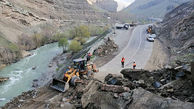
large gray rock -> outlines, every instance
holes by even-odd
[[[133,95],[132,94],[133,100],[133,102],[129,105],[128,109],[194,109],[194,104],[192,103],[184,102],[176,100],[173,100],[169,98],[168,100],[168,98],[164,98],[156,95],[141,88],[137,88],[139,89],[135,89]]]
[[[149,74],[149,71],[141,69],[128,69],[130,68],[121,70],[121,72],[119,73],[123,74],[124,77],[129,79],[132,80],[139,80],[141,75],[145,74]]]
[[[85,89],[85,93],[83,95],[81,99],[82,107],[82,108],[87,109],[118,109],[122,109],[126,108],[127,104],[129,104],[132,100],[131,95],[133,94],[129,92],[124,92],[120,94],[115,93],[111,92],[105,91],[100,90],[102,83],[101,83],[97,81],[91,81]]]

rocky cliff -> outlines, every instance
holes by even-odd
[[[133,17],[131,18],[136,18],[133,20],[140,19],[157,18],[163,18],[165,14],[169,12],[181,4],[192,0],[135,0],[135,2],[134,2],[126,8],[121,11],[120,13],[125,14],[123,15],[128,14],[126,15]]]
[[[56,32],[64,31],[66,29],[70,27],[79,23],[85,23],[89,24],[89,23],[102,25],[100,23],[107,20],[108,13],[104,13],[99,11],[95,9],[90,5],[88,3],[86,0],[0,0],[0,36],[4,38],[4,40],[13,44],[14,45],[18,46],[20,49],[29,50],[33,49],[37,47],[36,43],[33,41],[35,36],[35,38],[39,39],[40,37],[50,40],[46,42],[52,42],[53,40],[52,38]],[[2,44],[0,44],[1,48],[2,47],[6,49],[1,50],[4,54],[5,52],[4,51],[9,54],[6,58],[5,55],[1,55],[0,58],[0,63],[8,63],[8,57],[12,60],[12,59],[15,60],[15,54],[8,49],[11,49],[7,47]]]
[[[159,37],[167,47],[169,49],[173,60],[177,60],[181,61],[186,62],[194,61],[194,20],[194,1],[190,2],[188,2],[181,5],[173,10],[167,14],[165,16],[164,20],[160,23],[158,25],[158,33]]]
[[[116,12],[117,10],[118,5],[116,1],[112,0],[86,0],[92,5],[94,5],[104,10],[111,12]]]

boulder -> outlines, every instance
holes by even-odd
[[[9,80],[9,77],[0,77],[0,82],[3,82]]]
[[[109,74],[105,77],[105,81],[104,79],[105,83],[106,83],[110,85],[123,85],[122,80],[123,82],[123,80],[122,76],[119,75]]]
[[[123,69],[123,71],[122,69],[120,73],[123,74],[124,77],[129,79],[132,80],[139,80],[140,79],[140,75],[144,74],[149,72],[149,71],[141,69]]]
[[[102,83],[97,81],[91,81],[86,87],[85,91],[86,91],[83,95],[81,99],[82,107],[82,108],[89,109],[121,109],[127,108],[126,107],[132,100],[131,95],[132,97],[132,93],[130,92],[123,92],[120,94],[119,95],[108,90],[105,91],[105,90],[102,91],[100,87],[101,87]],[[113,86],[107,86],[108,88],[109,88]],[[107,88],[103,88],[103,89],[107,89]],[[105,86],[103,86],[103,87],[107,87]],[[119,86],[118,88],[120,88]]]
[[[132,94],[133,100],[133,102],[129,105],[128,109],[192,109],[194,108],[194,104],[193,103],[178,101],[180,100],[173,100],[170,98],[164,98],[147,91],[141,88],[139,88],[134,90],[133,91],[133,96]]]

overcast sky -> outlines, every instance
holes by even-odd
[[[136,0],[114,0],[118,2],[118,7],[117,11],[119,11],[126,7],[135,1]]]

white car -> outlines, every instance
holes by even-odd
[[[154,38],[155,39],[156,38],[156,34],[148,34],[148,37]]]
[[[154,42],[154,38],[152,37],[147,37],[147,40],[150,42]]]

